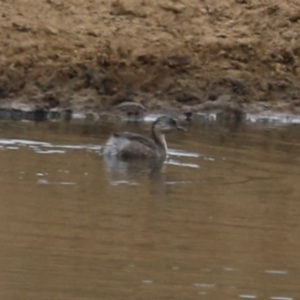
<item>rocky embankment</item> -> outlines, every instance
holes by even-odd
[[[147,2],[130,0],[102,1],[70,0],[20,1],[0,1],[0,105],[3,109],[0,116],[8,116],[12,110],[16,116],[22,112],[43,112],[68,115],[72,111],[96,114],[121,111],[112,109],[123,102],[134,102],[150,111],[171,110],[188,111],[212,111],[231,107],[249,112],[264,112],[269,111],[300,113],[300,86],[299,82],[300,64],[300,1],[220,0],[211,1],[181,0],[176,1],[158,0]]]

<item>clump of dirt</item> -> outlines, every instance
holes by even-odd
[[[105,1],[89,0],[13,0],[1,0],[0,5],[0,107],[22,104],[45,105],[51,108],[60,107],[67,109],[103,111],[119,103],[133,101],[140,103],[150,110],[165,107],[194,111],[212,109],[230,104],[254,111],[273,109],[298,112],[300,108],[300,87],[299,83],[300,63],[300,4],[298,0],[201,0],[160,0],[146,1],[124,0]]]

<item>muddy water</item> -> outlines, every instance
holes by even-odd
[[[168,137],[171,156],[164,165],[132,164],[105,159],[100,155],[102,145],[113,127],[106,124],[73,124],[16,122],[0,124],[0,242],[0,299],[262,299],[287,300],[300,298],[300,142],[300,127],[295,125],[275,128],[248,126],[233,130],[209,123],[187,125],[189,132]],[[145,127],[130,125],[130,130],[143,131]]]

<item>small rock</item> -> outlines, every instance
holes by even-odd
[[[53,34],[51,35],[56,35],[60,32],[58,30],[50,26],[48,26],[45,28],[45,32],[48,33]]]
[[[186,6],[182,4],[178,4],[169,3],[167,4],[162,5],[161,3],[160,7],[165,10],[168,11],[172,12],[176,14],[182,13],[186,8]]]
[[[269,84],[267,80],[260,80],[259,84],[260,90],[265,92],[269,90]]]
[[[231,97],[232,99],[231,95],[227,94],[223,94],[225,95],[220,95],[217,99],[218,102],[223,102],[221,103],[228,102],[231,100]]]
[[[98,33],[92,30],[89,30],[87,33],[87,35],[94,37],[98,37]]]
[[[188,65],[190,61],[190,56],[186,55],[173,55],[168,57],[167,58],[167,62],[168,66],[172,68]]]
[[[123,102],[120,104],[116,105],[111,109],[114,111],[119,112],[128,116],[140,116],[144,114],[146,110],[146,108],[141,104],[134,102]]]
[[[294,23],[299,21],[300,19],[300,12],[298,12],[292,15],[288,18],[290,22]]]
[[[198,107],[199,111],[203,111],[212,110],[216,109],[218,106],[215,102],[216,101],[212,101],[208,100],[209,101],[206,101],[203,103]]]
[[[16,23],[17,22],[13,22],[12,25],[12,27],[21,32],[27,32],[31,30],[32,30],[32,28],[28,26]]]
[[[180,103],[183,103],[196,104],[200,102],[201,102],[201,100],[198,96],[193,93],[186,91],[180,91],[175,94],[175,100]]]

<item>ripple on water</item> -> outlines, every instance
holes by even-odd
[[[19,139],[0,139],[0,147],[13,150],[18,150],[20,146],[26,146],[33,150],[36,154],[66,154],[66,150],[88,150],[97,152],[101,152],[102,146],[100,145],[75,145],[59,144],[57,145],[47,142]],[[179,150],[174,149],[170,149],[167,153],[171,156],[193,158],[197,158],[201,156],[200,154],[196,153]],[[200,168],[199,164],[181,162],[173,159],[169,159],[164,163],[171,165],[183,167],[194,168]],[[114,185],[125,184],[122,182],[113,182]],[[168,183],[171,184],[176,184],[174,183]],[[126,183],[129,184],[133,183]]]
[[[185,157],[196,158],[203,156],[198,153],[190,152],[189,152],[181,150],[173,149],[168,149],[168,155],[181,157]]]
[[[169,159],[169,160],[166,161],[165,164],[177,166],[184,167],[195,168],[199,168],[201,167],[197,164],[185,163],[178,161]]]
[[[194,182],[192,181],[166,181],[165,184],[168,185],[172,185],[185,184],[189,184]]]
[[[110,183],[112,186],[124,185],[128,185],[135,186],[140,185],[137,182],[124,180],[111,180]]]
[[[153,280],[149,280],[145,279],[147,280],[142,280],[142,283],[147,284],[153,284]]]
[[[76,182],[67,182],[61,181],[62,182],[57,181],[59,182],[53,182],[55,181],[52,182],[46,179],[38,179],[37,182],[37,184],[46,185],[58,185],[73,186],[77,184]]]
[[[64,154],[67,152],[63,150],[36,150],[35,153],[40,154]]]
[[[239,298],[244,299],[255,299],[258,297],[256,295],[246,294],[243,294],[239,295]]]
[[[36,175],[41,177],[44,176],[49,175],[46,173],[36,173]]]
[[[204,288],[212,288],[216,286],[216,284],[214,283],[195,283],[194,286]]]
[[[284,270],[265,270],[264,272],[268,274],[279,275],[284,275],[288,274],[288,271]]]
[[[271,296],[270,299],[273,300],[292,300],[295,298],[292,297],[288,297],[284,296],[280,297],[282,296]]]
[[[65,154],[67,149],[68,150],[83,150],[100,151],[103,147],[99,145],[72,145],[60,144],[56,145],[48,142],[43,142],[30,140],[16,139],[0,139],[0,148],[11,150],[19,150],[19,147],[22,146],[28,147],[38,154]]]

